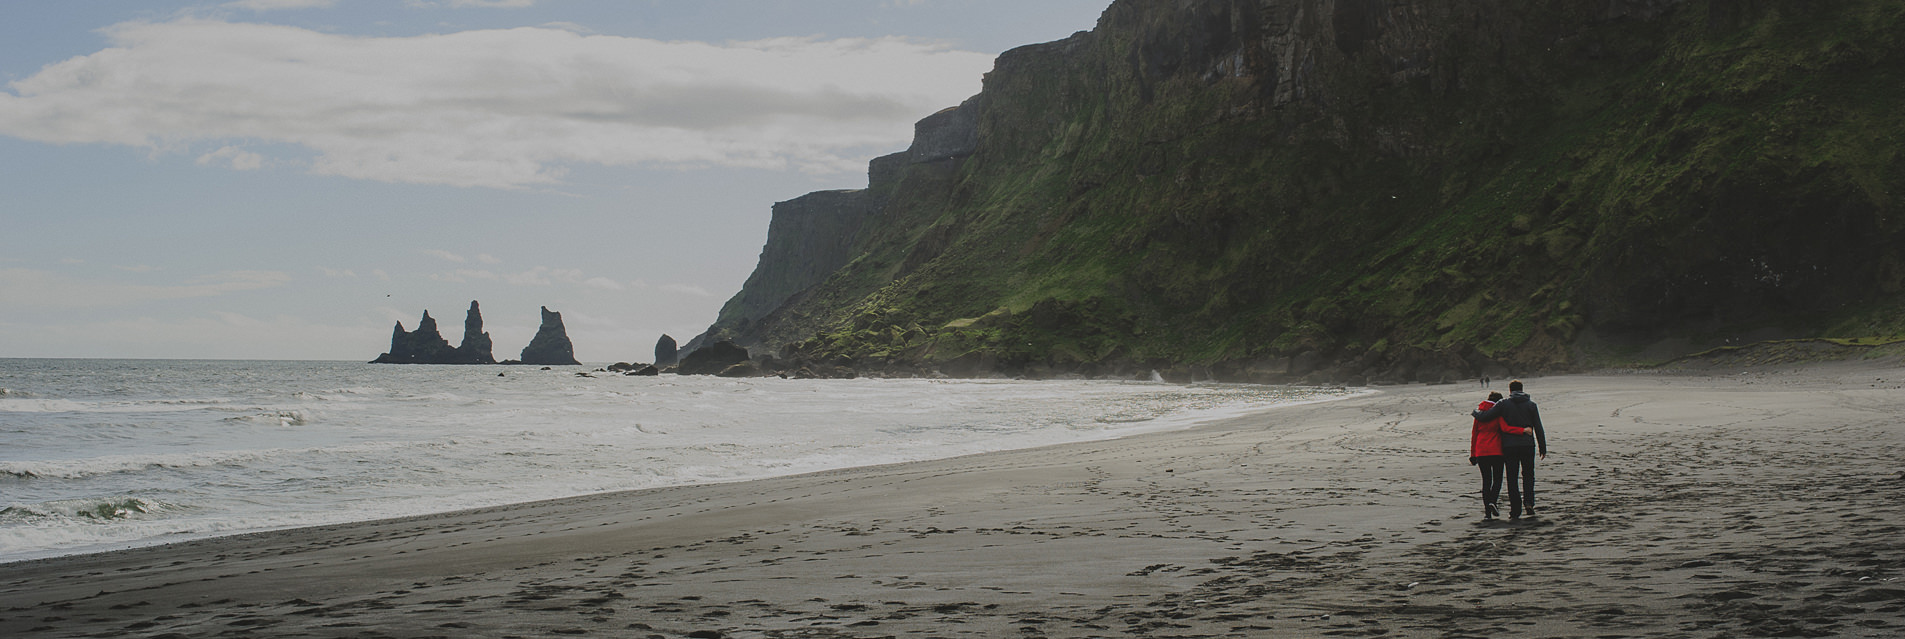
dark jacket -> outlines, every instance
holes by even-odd
[[[1487,410],[1472,411],[1472,418],[1486,422],[1500,417],[1507,426],[1532,430],[1532,436],[1526,433],[1512,434],[1505,429],[1500,438],[1503,453],[1513,450],[1525,450],[1538,447],[1538,452],[1544,456],[1547,452],[1545,434],[1536,403],[1524,392],[1513,392],[1506,398]]]

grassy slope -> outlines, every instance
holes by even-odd
[[[1513,37],[1451,29],[1433,43],[1442,60],[1426,72],[1397,81],[1379,55],[1352,56],[1315,84],[1327,98],[1271,108],[1259,83],[1200,78],[1196,59],[1154,62],[1149,45],[1198,37],[1175,17],[1115,6],[1084,48],[1071,55],[1024,60],[989,77],[981,153],[962,163],[916,167],[906,175],[858,259],[779,320],[780,341],[818,334],[794,350],[801,355],[932,363],[980,351],[1009,368],[1099,362],[1235,362],[1310,352],[1337,364],[1338,375],[1465,371],[1492,360],[1534,369],[1646,358],[1640,346],[1672,337],[1703,345],[1755,335],[1863,336],[1905,334],[1898,303],[1905,279],[1899,194],[1905,194],[1900,33],[1905,7],[1875,0],[1834,4],[1763,2],[1730,13],[1693,1],[1656,20],[1597,23],[1542,2],[1512,8]],[[965,323],[1002,306],[1013,312]]]

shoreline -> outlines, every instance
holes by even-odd
[[[1133,420],[1098,420],[1101,427],[1084,439],[1040,442],[1008,442],[1005,448],[954,453],[949,456],[912,458],[896,455],[876,456],[874,460],[847,466],[766,471],[759,475],[691,480],[685,483],[619,487],[591,492],[532,495],[513,501],[459,505],[441,509],[421,508],[402,513],[361,513],[373,516],[357,519],[289,523],[250,528],[226,527],[212,532],[192,531],[166,533],[150,537],[32,550],[10,556],[0,555],[0,567],[18,563],[123,551],[214,539],[313,528],[325,528],[501,508],[559,500],[657,489],[778,479],[819,472],[879,467],[1095,441],[1107,441],[1148,434],[1196,428],[1211,423],[1236,419],[1285,406],[1332,401],[1374,391],[1325,386],[1270,385],[1211,381],[1182,384],[1120,380],[972,380],[946,380],[980,383],[1069,383],[1217,389],[1227,387],[1260,388],[1273,397],[1289,393],[1319,396],[1271,403],[1244,403],[1214,407],[1186,405],[1172,412]],[[1090,432],[1091,428],[1067,428],[1074,432]],[[940,380],[902,379],[911,382]]]
[[[1531,632],[1579,636],[1769,634],[1891,636],[1905,626],[1905,499],[1905,434],[1892,420],[1905,412],[1905,369],[1896,362],[1863,362],[1721,375],[1574,375],[1529,379],[1555,453],[1540,465],[1543,518],[1530,523],[1481,525],[1467,452],[1467,410],[1485,391],[1473,385],[1399,386],[1328,402],[1276,407],[1244,417],[1120,438],[747,481],[647,489],[360,523],[281,530],[0,564],[0,635],[42,637],[125,635],[496,636],[582,635],[771,637],[1216,635]]]

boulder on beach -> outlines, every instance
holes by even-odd
[[[748,351],[730,341],[723,340],[696,350],[681,358],[676,373],[683,375],[713,375],[719,373],[736,364],[750,360]]]

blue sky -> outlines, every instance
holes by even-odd
[[[864,187],[866,159],[905,148],[914,121],[974,93],[998,52],[1091,28],[1109,0],[259,0],[187,2],[95,1],[0,3],[0,357],[255,358],[369,360],[387,347],[392,321],[411,327],[427,308],[455,343],[467,302],[480,299],[498,358],[515,357],[536,329],[539,305],[562,312],[583,361],[645,361],[662,332],[684,341],[704,328],[755,266],[773,203],[816,190]]]

